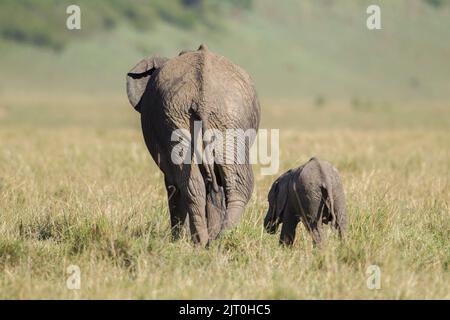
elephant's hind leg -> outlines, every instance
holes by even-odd
[[[299,217],[295,215],[292,211],[285,211],[286,216],[283,221],[280,237],[280,244],[288,246],[292,245],[295,239],[296,233],[296,228],[299,222]]]
[[[314,248],[315,247],[321,248],[323,243],[322,227],[320,224],[316,224],[312,226],[311,234],[313,241]]]
[[[302,221],[312,238],[314,247],[321,247],[324,240],[324,237],[322,231],[322,225],[325,212],[325,206],[322,200],[320,192],[315,192],[315,190],[305,190],[303,194],[300,197],[304,206],[303,211],[302,217]]]
[[[180,238],[187,216],[187,210],[183,200],[181,196],[180,190],[172,184],[169,184],[166,180],[166,187],[168,195],[168,199],[171,225],[172,239],[174,242]]]
[[[195,244],[203,247],[207,245],[209,238],[206,217],[206,193],[203,178],[197,166],[193,166],[188,169],[189,178],[183,194],[186,205],[187,212],[189,216],[189,223],[192,239]]]
[[[222,228],[224,230],[232,228],[238,225],[245,210],[245,207],[250,199],[253,189],[254,178],[251,165],[247,163],[248,164],[224,165],[222,167],[225,184],[226,204],[226,211]]]
[[[345,239],[347,231],[348,225],[345,204],[341,199],[340,201],[336,201],[335,204],[336,221],[334,226],[338,231],[340,239]]]

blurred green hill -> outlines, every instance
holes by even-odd
[[[326,0],[304,1],[297,0],[275,1],[266,0],[228,1],[177,0],[127,1],[118,0],[76,1],[82,11],[82,30],[70,31],[66,29],[66,7],[74,2],[66,0],[21,1],[3,0],[0,4],[0,68],[2,76],[0,80],[0,95],[15,92],[35,92],[60,95],[66,92],[74,94],[109,94],[124,95],[124,74],[143,57],[154,54],[176,56],[180,50],[197,48],[200,43],[207,43],[210,48],[245,68],[254,78],[260,95],[263,99],[308,100],[320,106],[331,101],[346,101],[355,105],[401,101],[446,101],[450,96],[450,1],[440,0],[348,0],[342,1]],[[370,31],[366,28],[366,7],[371,4],[379,4],[382,10],[382,30]]]

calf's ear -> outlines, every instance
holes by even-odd
[[[288,184],[289,180],[287,179],[281,179],[277,184],[275,202],[275,212],[276,218],[280,220],[282,222],[287,202]]]
[[[157,69],[161,68],[168,59],[161,57],[157,56],[153,56],[142,60],[133,68],[127,73],[126,85],[127,89],[127,93],[130,104],[139,112],[141,108],[140,103],[143,95],[147,87],[148,82],[153,74]]]

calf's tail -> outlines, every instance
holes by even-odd
[[[321,189],[322,197],[326,207],[327,207],[328,211],[331,216],[331,225],[333,226],[337,225],[337,221],[336,216],[334,209],[334,204],[332,190],[330,181],[327,178],[327,181],[321,184],[320,189]]]

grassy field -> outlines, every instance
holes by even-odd
[[[386,106],[334,105],[315,106],[269,101],[263,102],[263,128],[280,128],[281,144],[281,172],[316,155],[333,162],[341,172],[345,186],[350,224],[347,242],[342,243],[330,232],[327,248],[314,251],[309,237],[301,225],[294,248],[288,249],[278,247],[278,237],[263,233],[262,222],[267,207],[266,196],[274,176],[262,176],[255,165],[256,189],[241,224],[234,232],[205,249],[195,249],[187,238],[175,243],[170,242],[169,218],[162,177],[147,153],[138,124],[138,116],[121,97],[67,97],[69,102],[58,108],[57,98],[30,97],[22,98],[1,96],[6,107],[0,107],[0,298],[262,298],[358,298],[410,299],[415,298],[450,298],[450,243],[449,239],[450,161],[450,113],[448,105],[431,105],[426,108],[393,105],[387,114]],[[73,291],[66,288],[66,267],[77,264],[81,270],[81,289]],[[381,290],[368,290],[366,268],[374,263],[381,268]],[[106,114],[94,108],[93,104],[110,106]]]
[[[0,5],[0,102],[0,298],[301,298],[450,299],[450,50],[450,7],[447,1],[398,0],[317,1],[293,0],[275,2],[267,0],[245,1],[250,7],[204,8],[200,10],[183,8],[180,1],[137,1],[132,7],[121,1],[82,2],[82,31],[69,31],[65,29],[66,1],[3,1]],[[143,143],[138,114],[131,109],[125,95],[125,73],[141,59],[154,54],[172,57],[184,49],[196,49],[201,42],[248,70],[255,82],[262,105],[262,128],[280,129],[280,174],[315,155],[333,162],[341,172],[346,192],[350,227],[347,241],[343,244],[330,232],[328,244],[323,250],[314,250],[302,225],[293,249],[279,248],[277,237],[263,232],[262,219],[267,209],[266,195],[275,176],[263,176],[255,165],[256,188],[239,228],[207,249],[195,249],[187,238],[175,243],[170,242],[169,218],[162,175],[153,163]],[[382,30],[367,31],[367,5],[377,3],[382,8]],[[381,290],[368,290],[366,269],[373,264],[381,269]],[[67,289],[67,266],[78,265],[81,271],[81,290]]]

